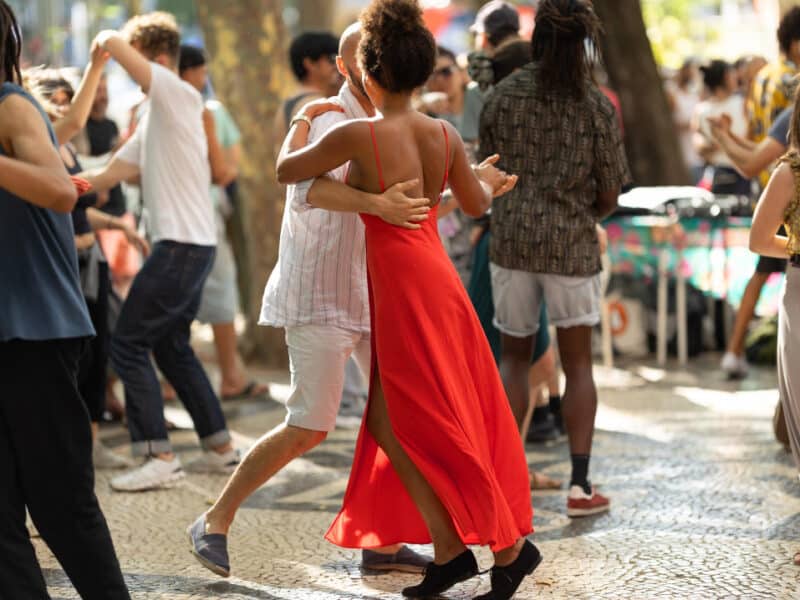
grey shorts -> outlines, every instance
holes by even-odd
[[[205,283],[200,306],[197,317],[200,322],[214,325],[234,322],[239,304],[236,265],[230,244],[226,239],[221,237],[217,247],[214,263]]]
[[[551,324],[558,328],[569,328],[579,326],[596,326],[600,321],[600,300],[601,290],[600,275],[585,277],[576,277],[537,273],[508,269],[491,264],[492,291],[495,308],[494,326],[505,335],[521,338],[533,336],[538,332],[542,301],[546,303]]]

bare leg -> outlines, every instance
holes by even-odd
[[[532,351],[533,337],[517,338],[502,333],[502,347],[500,371],[507,396],[518,427],[521,431],[530,402],[529,394],[528,375],[530,365],[530,359]]]
[[[552,344],[545,354],[535,363],[531,366],[528,375],[530,407],[520,433],[522,440],[526,440],[534,409],[548,406],[549,398],[545,392],[556,373],[554,350]],[[545,474],[534,470],[531,474],[532,489],[560,489],[562,482],[551,478]],[[502,562],[496,564],[503,566]]]
[[[590,455],[591,451],[597,405],[597,395],[593,377],[593,370],[591,352],[591,341],[592,329],[588,327],[574,327],[557,330],[562,363],[566,377],[566,386],[563,403],[563,414],[572,455]]]
[[[751,278],[746,288],[738,311],[736,317],[734,327],[727,350],[737,356],[743,355],[746,335],[749,325],[755,314],[755,310],[759,300],[763,287],[769,278],[769,274],[755,272]]]
[[[206,515],[209,533],[227,534],[237,511],[243,502],[256,490],[292,460],[307,452],[325,439],[327,434],[323,432],[309,430],[281,424],[258,440],[235,470],[218,499]]]
[[[560,384],[559,371],[558,367],[554,365],[554,368],[551,376],[548,380],[548,391],[550,396],[560,396]],[[551,347],[551,352],[555,353],[554,352]]]
[[[381,448],[385,452],[406,489],[418,508],[431,535],[434,548],[434,563],[439,565],[447,563],[466,550],[453,524],[451,517],[430,485],[409,457],[395,436],[392,429],[385,398],[378,374],[376,373],[366,418],[368,430]]]
[[[222,323],[212,325],[217,356],[221,374],[221,396],[235,394],[241,391],[248,383],[246,370],[238,350],[236,329],[233,323]]]
[[[529,375],[529,386],[531,390],[531,397],[539,398],[533,394],[534,390],[539,391],[545,384],[551,389],[553,380],[557,378],[555,355],[552,345],[530,368]],[[538,407],[544,404],[537,404]]]
[[[545,393],[545,389],[552,377],[555,370],[555,357],[551,346],[529,369],[528,376],[529,408],[520,430],[520,434],[523,440],[526,438],[532,415],[535,408],[544,407],[548,405],[549,400]]]

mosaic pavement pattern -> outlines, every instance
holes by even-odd
[[[601,402],[592,471],[594,482],[613,499],[609,515],[574,521],[565,518],[565,491],[534,493],[536,541],[546,560],[516,597],[522,599],[800,598],[800,569],[793,566],[790,558],[800,547],[800,483],[791,460],[773,440],[770,420],[777,397],[773,372],[763,371],[743,383],[726,382],[715,370],[712,359],[693,364],[690,370],[670,373],[644,366],[597,371]],[[400,589],[419,580],[411,575],[373,575],[360,572],[358,553],[329,545],[321,537],[341,504],[353,451],[355,430],[338,430],[320,447],[295,462],[253,496],[240,513],[232,530],[230,545],[234,577],[222,581],[198,565],[190,555],[183,530],[223,486],[224,477],[192,475],[174,489],[141,494],[114,494],[108,488],[108,473],[98,473],[97,488],[133,598],[137,600],[190,599],[330,600],[399,598]],[[227,404],[226,411],[238,444],[244,447],[284,418],[280,402],[268,401]],[[530,465],[555,477],[568,477],[569,460],[565,441],[527,448]],[[34,541],[54,599],[78,598],[44,543]],[[446,598],[465,600],[489,589],[488,574],[454,588]],[[181,430],[172,436],[180,455],[188,460],[198,451],[193,433]],[[122,428],[110,427],[101,432],[107,444],[125,452],[127,440]],[[283,374],[271,376],[273,396],[280,400],[287,392]],[[477,553],[482,567],[490,567],[491,555],[483,549]],[[168,416],[180,424],[187,417],[174,406]]]

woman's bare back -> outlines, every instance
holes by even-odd
[[[366,120],[358,124],[358,135],[359,139],[356,158],[352,161],[348,181],[350,185],[369,192],[378,193],[399,182],[417,179],[421,183],[408,194],[415,195],[423,194],[434,204],[438,203],[451,163],[452,147],[448,140],[454,133],[448,130],[446,135],[443,129],[451,127],[442,121],[414,112],[372,121],[374,130],[374,143],[372,137],[373,133]]]

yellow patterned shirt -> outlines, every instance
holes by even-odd
[[[784,221],[788,236],[788,244],[787,248],[789,255],[800,254],[800,153],[795,150],[791,150],[779,160],[779,163],[786,163],[790,166],[795,177],[795,189],[792,199],[787,208],[784,217]]]
[[[757,74],[752,83],[749,96],[746,103],[746,108],[749,119],[749,136],[752,141],[759,142],[767,136],[771,126],[778,116],[791,102],[794,86],[793,82],[798,70],[794,63],[782,57],[778,62],[771,63],[763,67]],[[770,172],[766,170],[759,175],[761,186],[765,187],[769,179]]]

